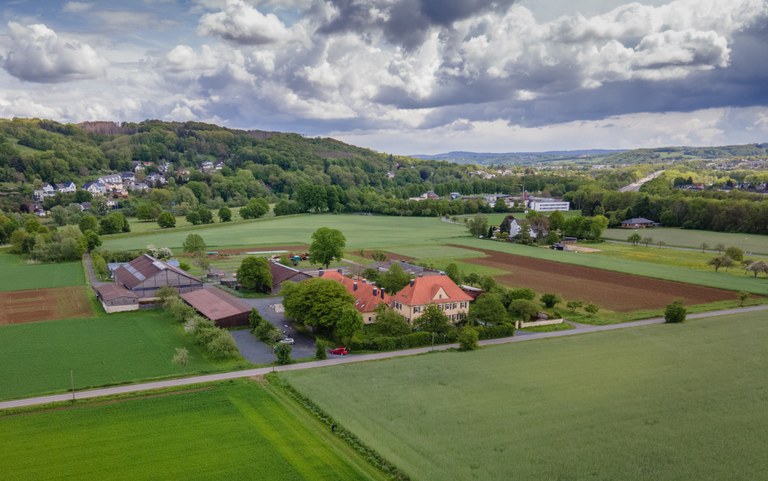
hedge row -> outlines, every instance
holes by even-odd
[[[403,472],[397,467],[384,458],[376,451],[362,442],[359,438],[342,426],[309,399],[298,392],[289,384],[274,374],[267,374],[268,381],[281,389],[323,423],[327,425],[340,438],[361,455],[369,462],[387,475],[389,479],[396,481],[410,481],[409,476]]]
[[[362,337],[357,336],[352,339],[348,345],[349,349],[355,351],[363,350],[374,351],[388,351],[428,346],[433,343],[432,333],[428,332],[414,332],[403,336],[384,336]],[[477,331],[480,340],[510,337],[514,335],[514,326],[509,324],[496,326],[478,327],[473,328]],[[440,333],[435,335],[434,340],[434,344],[447,344],[457,342],[460,330],[456,329],[452,329],[446,333]]]

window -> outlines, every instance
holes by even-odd
[[[452,309],[456,309],[457,307],[457,303],[453,303],[452,305]]]
[[[419,306],[414,306],[413,311],[414,313],[418,313],[419,311]]]

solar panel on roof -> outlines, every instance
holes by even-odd
[[[139,280],[142,281],[146,279],[146,278],[142,273],[135,269],[132,265],[128,264],[125,267],[131,274]]]

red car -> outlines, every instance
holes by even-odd
[[[332,349],[329,350],[330,354],[339,355],[345,355],[349,354],[349,350],[345,347],[344,348],[343,346]]]

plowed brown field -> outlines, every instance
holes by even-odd
[[[736,298],[735,293],[725,290],[651,278],[556,262],[525,257],[488,250],[472,248],[488,256],[483,258],[463,259],[467,262],[506,270],[510,274],[494,277],[498,282],[510,286],[528,287],[540,293],[557,293],[567,300],[581,300],[590,302],[611,310],[622,312],[644,309],[661,308],[677,299],[681,300],[688,305],[700,304],[724,300],[732,300]]]
[[[92,316],[93,312],[84,287],[67,287],[61,288],[26,290],[0,293],[0,325],[14,324],[47,320],[54,320],[78,317],[87,317]]]

